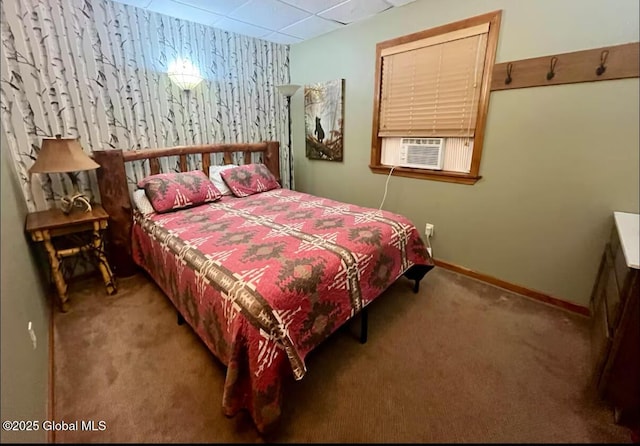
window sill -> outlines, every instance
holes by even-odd
[[[393,176],[398,176],[421,179],[448,182],[461,184],[472,185],[482,178],[481,176],[475,176],[468,174],[450,171],[440,171],[401,167],[395,167],[392,173]],[[391,168],[390,166],[382,165],[369,165],[370,168],[373,173],[388,175]]]

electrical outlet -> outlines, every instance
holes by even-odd
[[[434,225],[426,222],[425,233],[428,237],[432,237],[434,233]]]

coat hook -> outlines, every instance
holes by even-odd
[[[547,74],[546,78],[547,80],[551,80],[555,75],[555,67],[558,60],[558,58],[554,56],[553,56],[550,61],[550,68],[548,73]]]
[[[507,76],[505,80],[505,84],[509,85],[512,81],[512,79],[511,74],[513,65],[512,63],[508,63],[507,68]]]
[[[608,50],[603,50],[601,54],[601,60],[600,64],[597,68],[595,73],[599,76],[603,74],[606,70],[606,66],[605,65],[609,52]]]

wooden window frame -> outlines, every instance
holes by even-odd
[[[495,61],[502,10],[498,10],[437,27],[381,42],[376,45],[376,67],[372,131],[371,162],[369,166],[373,173],[391,175],[472,185],[481,179],[479,172],[489,100],[493,68]],[[470,172],[464,173],[441,170],[432,170],[397,166],[393,167],[381,164],[382,154],[382,137],[378,136],[381,100],[382,60],[382,51],[389,48],[479,25],[489,22],[489,28],[479,102]]]

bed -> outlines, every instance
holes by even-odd
[[[94,157],[101,165],[98,174],[102,205],[111,216],[111,241],[116,273],[119,265],[124,276],[134,265],[146,271],[176,307],[180,318],[189,324],[207,347],[227,367],[222,406],[226,416],[233,416],[241,410],[248,411],[259,432],[264,432],[274,426],[280,415],[284,379],[303,379],[306,371],[305,358],[316,347],[339,328],[358,315],[361,320],[361,342],[366,342],[367,328],[366,307],[402,275],[414,281],[414,291],[418,291],[420,281],[433,265],[418,231],[410,221],[401,215],[357,206],[282,188],[277,188],[240,198],[230,195],[210,203],[166,213],[145,215],[135,210],[131,203],[124,164],[147,159],[150,174],[159,173],[159,157],[178,156],[180,170],[187,171],[187,156],[199,154],[203,172],[208,176],[212,153],[222,153],[225,164],[230,164],[233,152],[243,153],[239,158],[249,165],[258,158],[279,181],[278,142],[265,143],[194,146],[124,152],[116,150],[94,152]]]

